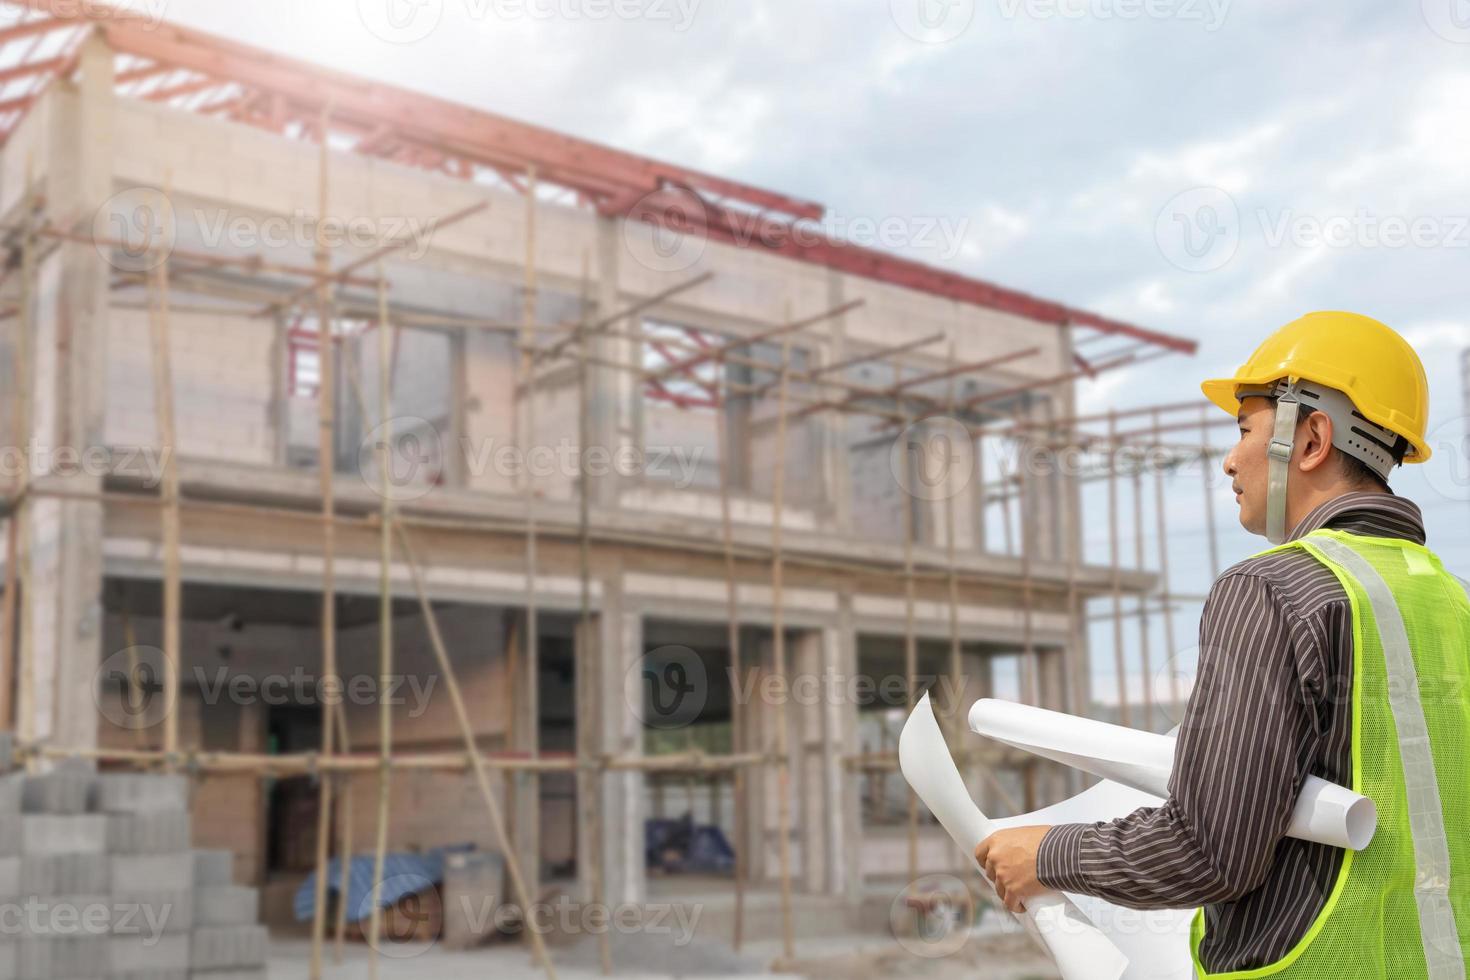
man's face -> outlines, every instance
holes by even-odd
[[[1261,535],[1266,533],[1266,517],[1268,462],[1267,452],[1274,426],[1274,403],[1264,397],[1247,397],[1242,400],[1238,417],[1239,441],[1224,460],[1223,467],[1226,474],[1231,477],[1241,525],[1249,532]]]

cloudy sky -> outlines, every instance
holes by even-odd
[[[1454,456],[1463,434],[1460,354],[1470,343],[1470,5],[1467,0],[1292,2],[1277,0],[303,0],[165,0],[170,19],[660,158],[821,201],[838,221],[891,218],[949,230],[894,244],[914,257],[1201,341],[1199,354],[1112,376],[1084,392],[1087,408],[1127,407],[1194,397],[1198,378],[1232,370],[1266,332],[1308,310],[1338,307],[1377,316],[1412,338],[1430,369],[1438,458],[1395,481],[1425,508],[1431,542],[1462,575],[1470,572],[1470,472]],[[1202,494],[1197,470],[1170,499],[1171,557],[1181,589],[1204,590]],[[1248,554],[1259,542],[1236,531],[1229,491],[1217,480],[1224,563]],[[1093,555],[1106,554],[1106,525],[1094,520],[1088,534]],[[1183,638],[1195,629],[1191,611],[1176,628]],[[1099,663],[1099,686],[1113,682]]]

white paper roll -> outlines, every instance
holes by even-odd
[[[901,732],[899,742],[900,769],[912,788],[974,865],[973,850],[996,829],[975,804],[955,766],[926,695],[917,704]],[[1028,900],[1021,921],[1056,961],[1063,980],[1123,980],[1129,959],[1072,902],[1060,893],[1049,892]]]
[[[971,730],[1011,746],[1161,798],[1167,798],[1176,745],[1175,738],[998,699],[980,699],[970,709],[969,720]],[[1346,788],[1309,775],[1300,791],[1286,836],[1353,850],[1365,848],[1376,830],[1376,808],[1371,800]]]

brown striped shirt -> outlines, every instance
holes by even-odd
[[[1167,802],[1106,823],[1060,825],[1047,832],[1038,852],[1038,877],[1047,887],[1100,896],[1122,906],[1139,909],[1204,907],[1208,931],[1199,954],[1207,973],[1255,969],[1279,960],[1302,938],[1323,907],[1342,861],[1340,849],[1283,837],[1300,785],[1309,773],[1346,786],[1351,784],[1352,628],[1348,596],[1330,571],[1307,553],[1295,550],[1246,560],[1225,571],[1213,585],[1202,612],[1197,681],[1182,721]],[[1324,526],[1352,533],[1425,542],[1425,531],[1417,505],[1387,493],[1354,492],[1318,506],[1293,530],[1292,539]]]

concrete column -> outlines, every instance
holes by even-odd
[[[103,511],[101,503],[37,496],[27,509],[33,578],[31,594],[24,597],[32,632],[36,674],[31,692],[36,736],[67,747],[92,746],[97,738],[96,674],[102,657],[101,607]],[[33,439],[53,468],[59,451],[81,453],[103,443],[109,266],[98,249],[88,242],[66,242],[39,268],[35,299]],[[54,224],[87,226],[112,193],[113,95],[113,53],[95,33],[82,43],[78,82],[62,87],[76,98],[61,102],[50,133],[52,168],[47,181],[47,212]],[[100,474],[37,472],[49,487],[85,494],[101,491]]]
[[[821,721],[821,808],[810,822],[821,827],[820,845],[824,872],[822,887],[827,894],[837,896],[845,894],[850,869],[846,865],[848,827],[845,818],[845,756],[856,750],[857,706],[849,695],[851,688],[847,681],[854,676],[842,669],[843,631],[835,626],[821,629],[819,636],[825,695],[822,702]]]
[[[839,756],[828,776],[837,783],[837,803],[834,816],[841,826],[841,833],[835,836],[833,845],[836,858],[833,865],[831,885],[833,892],[843,894],[849,905],[856,906],[863,901],[861,791],[861,777],[856,771],[847,769]],[[858,647],[851,592],[844,589],[839,595],[837,624],[831,631],[829,655],[840,678],[850,682],[858,676]],[[836,706],[829,721],[835,746],[841,757],[859,751],[858,705],[850,701]]]
[[[643,723],[631,707],[642,694],[636,665],[643,652],[641,615],[628,609],[621,585],[621,572],[601,578],[602,594],[600,609],[592,624],[591,659],[595,664],[593,683],[597,699],[591,719],[579,717],[579,724],[592,724],[593,741],[589,747],[598,754],[614,756],[642,755],[643,749]],[[611,771],[601,774],[593,804],[600,809],[602,834],[600,840],[604,897],[611,904],[643,902],[646,895],[643,838],[645,816],[644,775],[641,771]],[[583,825],[579,806],[580,854],[586,854],[592,828]],[[579,862],[583,894],[589,890],[585,862]],[[578,668],[588,662],[578,649]]]
[[[823,633],[817,629],[796,634],[791,641],[792,695],[788,704],[788,725],[793,751],[791,788],[792,796],[792,825],[796,838],[794,851],[799,847],[801,875],[798,885],[813,894],[824,892],[826,883],[827,788],[824,770],[829,754],[824,748],[826,721]]]
[[[526,656],[526,614],[518,609],[506,616],[506,654],[515,667],[512,671],[514,688],[509,699],[513,716],[509,721],[509,745],[514,752],[534,753],[539,744],[540,711],[531,694],[539,688],[533,686],[530,666],[533,658]],[[537,774],[521,771],[510,776],[508,808],[512,825],[512,846],[519,860],[529,890],[534,893],[539,889],[541,848],[540,839],[541,814],[539,802],[540,780]]]

